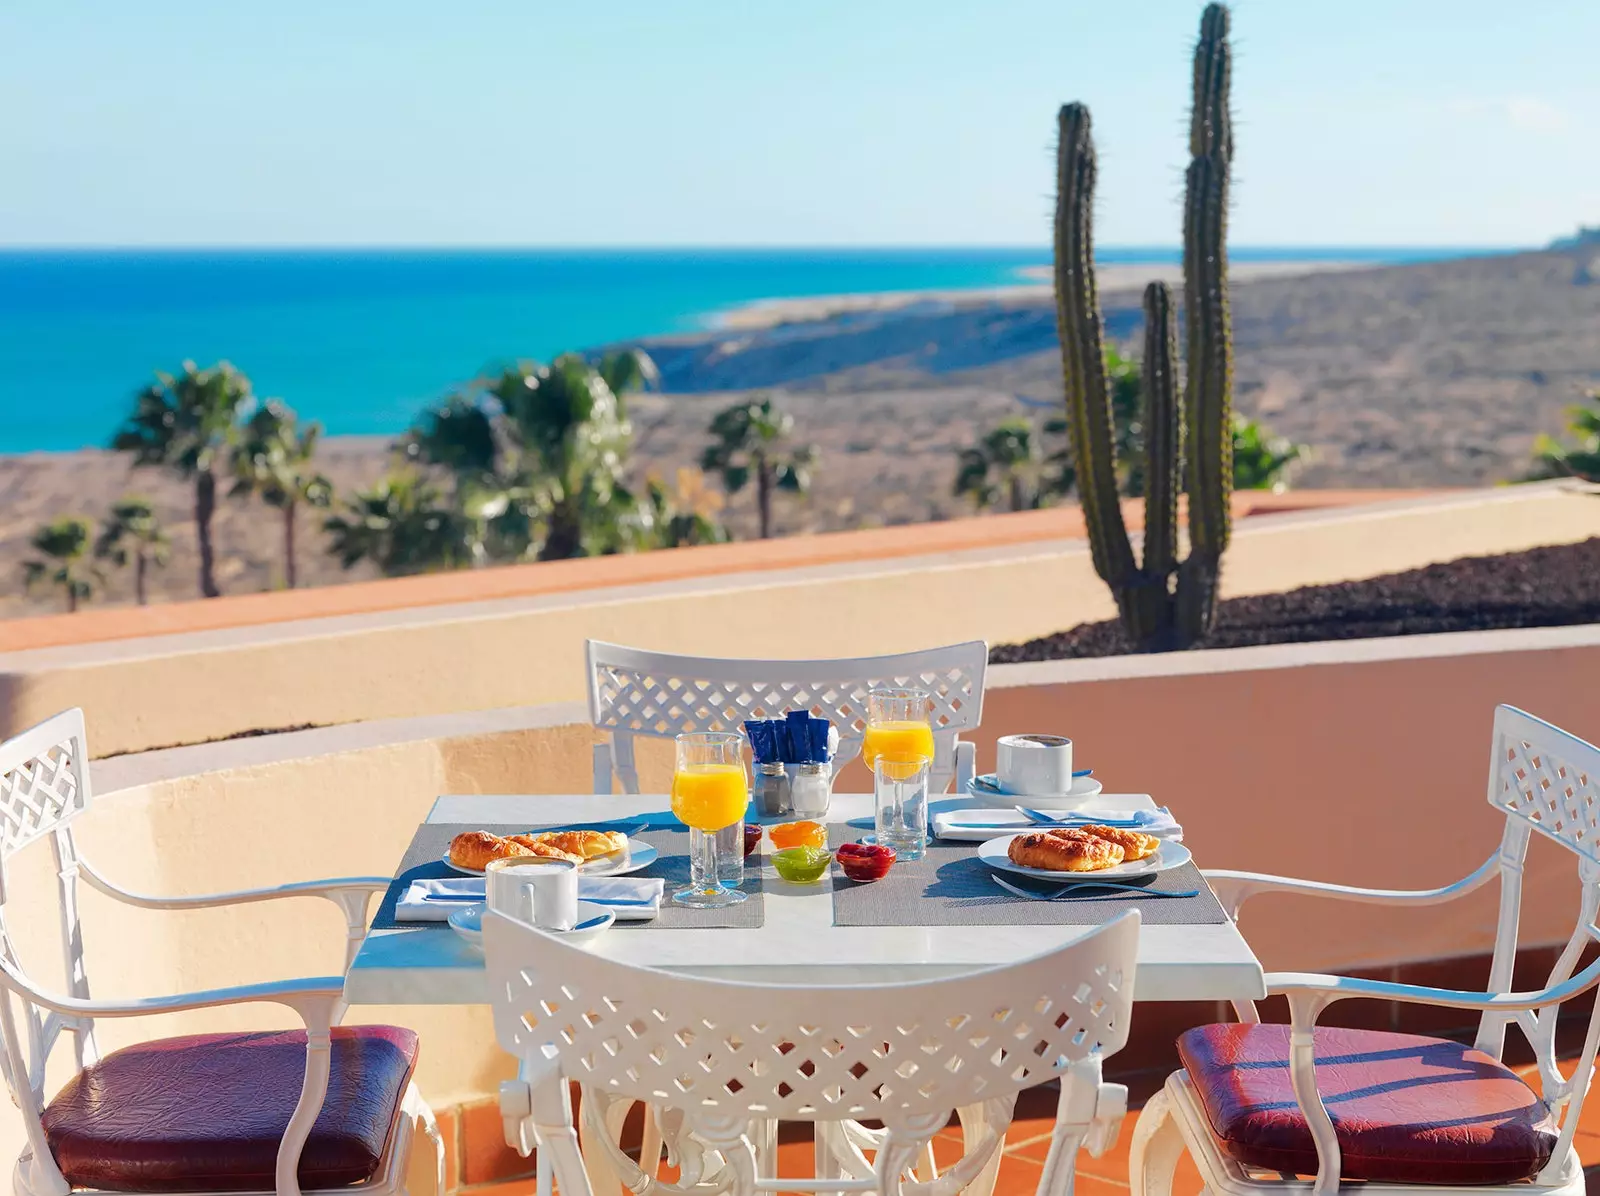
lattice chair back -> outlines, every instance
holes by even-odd
[[[650,652],[597,641],[588,641],[590,713],[594,727],[610,732],[610,743],[595,746],[594,791],[611,793],[614,773],[626,793],[640,792],[633,742],[636,736],[666,738],[695,731],[740,731],[746,719],[782,717],[787,710],[806,709],[833,722],[841,737],[837,761],[840,765],[859,755],[865,725],[867,692],[877,686],[914,686],[930,692],[936,756],[931,769],[931,791],[944,792],[953,779],[961,790],[973,776],[974,748],[958,736],[980,724],[988,653],[987,644],[976,641],[903,654],[836,660],[789,660],[719,659]]]
[[[77,903],[79,860],[70,825],[89,806],[91,795],[85,727],[82,711],[74,707],[0,744],[0,952],[18,972],[24,972],[7,923],[8,865],[19,850],[48,836],[54,853],[58,885],[60,939],[68,994],[82,999],[89,997]],[[78,1069],[98,1059],[91,1019],[49,1013],[9,989],[0,991],[0,1036],[5,1041],[0,1063],[15,1103],[34,1124],[45,1102],[45,1066],[63,1030],[72,1034]]]
[[[756,1185],[747,1128],[761,1121],[881,1120],[890,1136],[886,1149],[913,1157],[958,1107],[1004,1100],[1120,1048],[1128,1037],[1139,923],[1135,910],[1045,955],[956,977],[911,983],[846,986],[740,983],[639,968],[584,950],[493,911],[484,917],[484,944],[497,1039],[520,1063],[519,1074],[556,1101],[532,1099],[542,1145],[558,1135],[568,1079],[584,1084],[585,1111],[619,1098],[654,1105],[669,1142],[682,1140],[684,1130],[723,1153],[735,1170],[734,1192],[747,1193]],[[568,1191],[557,1157],[556,1184]]]
[[[1574,930],[1552,970],[1546,987],[1571,979],[1588,944],[1600,941],[1600,758],[1600,748],[1519,709],[1504,705],[1496,708],[1487,800],[1508,819],[1499,852],[1500,904],[1494,956],[1488,992],[1512,991],[1525,858],[1534,833],[1563,846],[1574,854],[1581,883],[1580,911]],[[1537,1054],[1544,1100],[1558,1113],[1565,1107],[1564,1127],[1569,1142],[1588,1084],[1600,1034],[1600,1005],[1597,1001],[1582,1054],[1569,1077],[1558,1069],[1555,1035],[1559,1004],[1520,1014],[1485,1013],[1475,1045],[1499,1058],[1507,1024],[1518,1025]]]

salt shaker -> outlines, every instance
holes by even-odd
[[[790,783],[789,801],[792,813],[800,817],[813,818],[825,815],[828,811],[831,793],[832,775],[832,764],[827,762],[810,762],[793,765],[794,771]]]

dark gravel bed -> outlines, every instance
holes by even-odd
[[[1444,632],[1572,625],[1600,622],[1600,542],[1599,538],[1570,545],[1537,548],[1513,554],[1468,558],[1370,579],[1307,587],[1283,593],[1236,598],[1220,603],[1217,628],[1202,647],[1214,648],[1426,634]],[[1086,624],[1023,644],[998,646],[991,651],[992,664],[1110,656],[1130,653],[1116,620]]]

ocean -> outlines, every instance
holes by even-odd
[[[0,454],[104,446],[152,371],[226,359],[250,375],[259,396],[280,398],[333,434],[396,434],[422,409],[491,363],[709,327],[720,312],[762,299],[918,290],[983,288],[1018,282],[1020,269],[1049,263],[1049,249],[759,250],[190,250],[0,251]],[[1234,261],[1330,260],[1384,264],[1455,257],[1471,251],[1445,248],[1381,249],[1297,247],[1232,251]],[[1176,262],[1176,248],[1112,248],[1099,254],[1106,263]]]

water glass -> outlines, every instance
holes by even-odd
[[[874,808],[876,842],[892,848],[901,859],[919,859],[925,854],[928,834],[928,810],[930,759],[926,755],[898,754],[880,754],[875,762]]]
[[[750,795],[743,757],[743,736],[737,733],[699,732],[676,736],[671,802],[673,814],[690,828],[690,885],[672,895],[676,903],[699,908],[716,908],[747,900],[746,893],[728,884],[724,878],[743,874],[743,822]],[[725,862],[723,856],[737,856],[737,865],[730,859]]]

